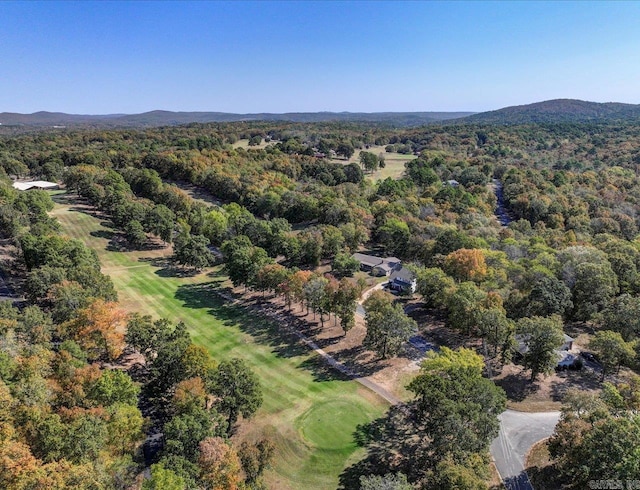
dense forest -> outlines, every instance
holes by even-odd
[[[0,303],[0,486],[9,489],[44,488],[264,488],[263,474],[278,454],[269,438],[240,442],[239,430],[260,408],[263,398],[258,378],[241,358],[215,359],[189,333],[186,325],[121,310],[112,280],[101,271],[98,255],[78,239],[65,236],[50,213],[54,205],[50,192],[17,192],[10,181],[27,177],[62,182],[66,191],[105,215],[121,233],[127,250],[171,244],[175,266],[199,272],[221,261],[234,287],[304,304],[324,320],[332,315],[346,334],[355,324],[356,304],[366,285],[352,278],[360,266],[350,256],[362,250],[403,260],[415,275],[419,307],[440,317],[469,347],[429,353],[406,388],[408,399],[362,429],[359,439],[365,455],[339,476],[343,488],[489,488],[489,450],[508,397],[487,375],[515,361],[527,370],[532,381],[553,372],[558,360],[553,356],[565,333],[583,332],[601,367],[599,387],[589,392],[568,391],[561,421],[549,443],[557,487],[578,488],[595,479],[640,479],[638,439],[640,336],[640,126],[630,123],[552,123],[503,126],[464,124],[395,129],[374,123],[296,123],[272,121],[201,124],[151,129],[89,129],[31,133],[0,138],[0,240],[12,256],[4,273],[12,279],[24,301]],[[405,341],[422,326],[403,309],[401,298],[377,291],[366,299],[364,347],[384,359],[400,355]],[[408,156],[397,178],[372,179],[373,173],[388,166],[389,155]],[[124,361],[130,354],[142,358],[136,370]],[[496,220],[497,205],[504,207],[506,223]],[[209,196],[208,202],[194,198],[194,189]],[[517,338],[528,347],[520,356]]]

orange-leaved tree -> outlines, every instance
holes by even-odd
[[[118,308],[118,304],[114,302],[107,302],[98,298],[87,307],[79,311],[77,317],[71,321],[69,331],[78,343],[95,359],[105,357],[110,360],[118,358],[123,352],[125,345],[124,337],[126,328],[127,315],[124,311]]]
[[[445,268],[450,275],[462,282],[471,280],[477,282],[481,281],[487,275],[487,268],[484,253],[481,249],[459,249],[445,256]]]
[[[241,481],[241,462],[235,450],[223,439],[219,437],[209,437],[200,442],[199,447],[199,453],[198,465],[200,468],[200,477],[208,489],[215,490],[237,490]]]

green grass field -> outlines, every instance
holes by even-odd
[[[355,444],[353,434],[357,426],[381,415],[389,405],[359,384],[345,379],[325,365],[317,355],[298,343],[291,335],[278,330],[278,326],[240,308],[225,304],[214,292],[226,280],[217,269],[192,277],[180,277],[165,263],[166,249],[138,252],[109,251],[109,244],[115,233],[105,221],[89,214],[87,209],[65,202],[65,196],[56,196],[59,202],[52,214],[59,219],[65,233],[84,242],[99,253],[104,272],[111,275],[123,308],[186,323],[196,343],[206,346],[216,360],[239,357],[247,361],[259,376],[264,394],[264,404],[252,421],[241,428],[238,435],[251,440],[268,435],[277,447],[273,468],[265,475],[269,487],[280,489],[323,489],[336,488],[339,475],[344,467],[358,460],[363,453]]]

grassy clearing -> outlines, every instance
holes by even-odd
[[[353,436],[356,426],[380,416],[387,407],[386,402],[355,382],[346,380],[337,373],[329,373],[315,355],[271,322],[225,303],[214,293],[227,280],[218,269],[191,277],[182,277],[166,265],[165,257],[171,253],[169,249],[135,252],[109,251],[109,243],[116,232],[108,227],[109,223],[90,214],[84,209],[58,199],[61,203],[57,204],[52,214],[59,219],[65,233],[83,241],[97,252],[103,265],[103,270],[111,276],[124,309],[170,318],[173,322],[184,321],[189,328],[195,342],[205,346],[216,360],[240,356],[247,361],[259,376],[264,393],[264,404],[252,422],[239,430],[239,436],[248,440],[269,436],[277,446],[274,468],[266,475],[269,488],[288,489],[313,489],[336,488],[339,475],[345,466],[361,457],[362,450],[356,447]]]
[[[408,161],[415,159],[416,155],[409,155],[392,152],[393,153],[387,153],[384,146],[371,146],[370,148],[362,150],[356,150],[354,154],[349,160],[339,159],[332,159],[331,161],[346,165],[350,163],[359,163],[360,155],[360,151],[365,151],[379,155],[381,152],[385,158],[385,168],[379,170],[373,173],[364,175],[372,181],[383,180],[389,177],[396,179],[401,178],[405,169],[404,165]]]
[[[247,139],[241,139],[232,145],[234,148],[253,149],[263,149],[267,146],[271,144],[274,144],[274,141],[271,141],[267,142],[264,138],[259,145],[253,146],[249,146],[249,140]]]

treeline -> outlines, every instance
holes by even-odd
[[[17,248],[18,256],[12,266],[26,271],[24,290],[28,300],[18,308],[9,301],[0,302],[0,486],[8,490],[34,488],[71,489],[128,489],[263,488],[261,478],[274,450],[268,439],[234,448],[228,440],[240,419],[251,417],[262,403],[261,389],[254,373],[239,358],[216,363],[204,349],[193,344],[184,324],[173,326],[166,320],[124,313],[118,306],[111,279],[101,273],[97,255],[80,241],[59,235],[59,224],[46,214],[54,206],[48,193],[40,191],[19,194],[5,181],[1,181],[2,209],[11,226],[2,229]],[[148,431],[159,436],[159,453],[148,452],[153,446],[145,443]],[[136,349],[144,358],[143,364],[128,365],[125,357]],[[141,472],[151,462],[151,478],[143,479]]]

